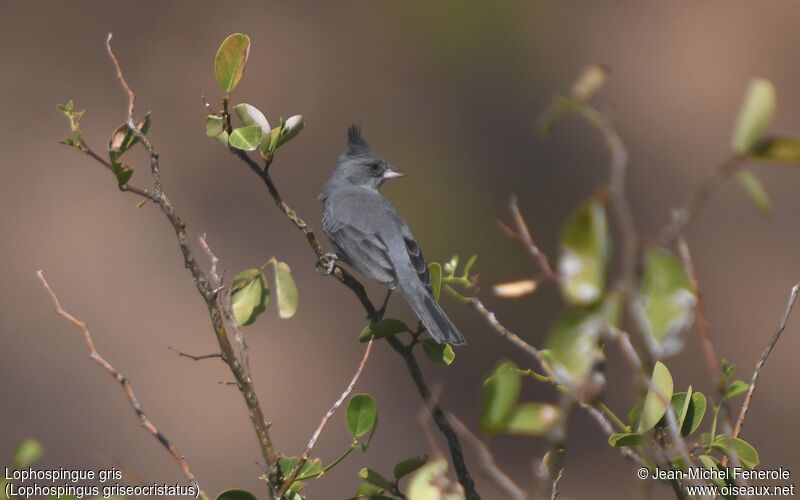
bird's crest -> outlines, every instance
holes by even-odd
[[[359,125],[354,124],[350,126],[348,133],[348,147],[347,154],[351,156],[356,156],[367,151],[370,147],[363,138],[360,127]]]

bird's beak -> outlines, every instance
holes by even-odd
[[[401,177],[405,176],[405,174],[398,171],[394,170],[391,168],[387,168],[387,169],[383,174],[382,178],[385,180]]]

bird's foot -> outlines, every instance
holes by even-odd
[[[332,274],[337,264],[339,258],[334,252],[328,252],[321,256],[316,264],[315,269],[322,274],[326,276]]]

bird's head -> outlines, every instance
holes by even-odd
[[[396,170],[371,147],[365,141],[358,126],[354,125],[349,128],[347,149],[341,157],[333,176],[338,182],[378,190],[384,182],[390,179],[400,177],[404,175]]]

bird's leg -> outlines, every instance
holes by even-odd
[[[393,289],[389,288],[385,298],[380,309],[378,311],[378,317],[382,319],[385,313],[390,298],[393,291]]]
[[[328,252],[321,256],[315,266],[316,270],[326,276],[332,274],[337,264],[339,258],[334,252]]]

